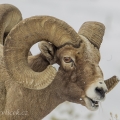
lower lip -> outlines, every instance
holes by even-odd
[[[99,107],[99,103],[97,104],[93,103],[91,99],[89,98],[88,98],[91,102],[91,106],[94,107]]]
[[[99,104],[95,104],[93,102],[91,106],[94,107],[99,107]]]

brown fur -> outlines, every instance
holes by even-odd
[[[80,104],[85,105],[85,103],[82,99],[82,101],[78,100],[85,97],[85,90],[91,82],[94,82],[97,76],[97,73],[93,65],[98,64],[99,60],[95,63],[94,64],[94,59],[91,59],[89,62],[85,56],[86,54],[85,52],[87,48],[84,42],[80,45],[80,48],[75,48],[70,45],[64,47],[59,50],[57,50],[56,55],[57,58],[56,61],[60,66],[60,67],[54,80],[47,88],[40,90],[32,90],[24,87],[16,82],[13,81],[9,78],[7,78],[5,82],[6,94],[6,102],[2,117],[4,116],[6,120],[39,120],[46,116],[47,115],[57,106],[61,103],[65,101],[68,101]],[[28,61],[29,65],[34,71],[39,72],[43,71],[49,64],[48,62],[42,54],[37,55],[28,57]],[[62,60],[65,55],[68,55],[75,59],[75,63],[76,65],[74,69],[65,69]],[[94,54],[92,57],[97,59]],[[70,53],[66,50],[72,51]],[[89,70],[89,74],[87,76],[86,72],[87,74]],[[62,53],[64,53],[64,56],[62,56]],[[86,84],[83,83],[86,82]]]
[[[62,21],[55,18],[49,17],[50,16],[42,17],[37,16],[32,18],[27,19],[22,22],[16,27],[12,30],[16,32],[11,32],[7,38],[8,41],[11,41],[9,45],[5,44],[6,48],[5,55],[3,58],[3,46],[0,45],[0,115],[0,119],[5,120],[40,120],[48,114],[57,106],[64,101],[68,101],[81,104],[86,106],[84,99],[86,96],[86,90],[91,83],[95,82],[98,78],[103,76],[103,75],[98,65],[100,57],[98,51],[90,42],[82,40],[71,27]],[[11,52],[9,47],[12,45],[16,49],[18,44],[27,42],[21,46],[26,47],[26,43],[28,48],[31,44],[43,39],[51,41],[55,46],[59,46],[59,50],[52,52],[50,51],[55,49],[46,49],[49,45],[43,47],[46,57],[43,53],[35,56],[28,56],[28,63],[31,69],[36,72],[40,72],[46,69],[49,64],[58,63],[60,66],[56,76],[53,81],[49,86],[44,89],[40,90],[34,90],[23,87],[23,85],[16,82],[18,78],[17,76],[14,82],[10,76],[9,76],[6,68],[4,62],[4,57],[8,57],[7,61],[15,58],[14,62],[9,64],[10,68],[18,64],[18,61],[22,52],[19,50],[15,57],[11,58],[11,55],[15,55],[15,51]],[[1,24],[0,30],[2,31],[0,34],[0,42],[4,45],[4,40],[8,33],[14,25],[14,23],[17,24],[21,19],[21,14],[18,9],[13,6],[9,5],[1,5]],[[11,19],[8,13],[15,9],[16,11],[14,15],[15,21]],[[10,25],[8,25],[4,32],[3,29],[5,27],[3,23],[5,21],[12,21]],[[65,57],[70,59],[73,62],[65,62]],[[14,39],[19,41],[16,46]],[[56,33],[48,37],[49,30],[51,34]],[[20,74],[20,78],[24,79],[23,75]],[[25,36],[19,38],[24,32]],[[22,67],[19,73],[23,72]],[[31,41],[32,38],[35,38],[35,40]],[[46,51],[49,53],[47,57]],[[40,29],[43,29],[40,34]],[[70,44],[67,43],[74,43],[74,45]],[[40,35],[36,36],[38,32]],[[27,37],[30,41],[30,42],[26,39]],[[23,31],[27,28],[27,31]],[[27,50],[25,54],[27,56]],[[84,100],[80,100],[81,97]],[[28,34],[28,30],[30,35],[27,35]],[[29,80],[32,78],[30,76]],[[29,72],[28,76],[31,73]],[[91,32],[92,34],[95,32]],[[78,48],[74,48],[74,46]],[[37,79],[39,80],[39,76]],[[41,25],[38,24],[41,23]],[[43,31],[46,30],[46,32]],[[12,35],[12,40],[11,38]],[[28,73],[28,68],[27,71]]]
[[[39,54],[37,55],[33,57],[34,56],[30,56],[29,55],[28,60],[29,65],[34,71],[39,72],[43,71],[45,68],[46,70],[46,68],[49,64],[49,63],[42,54]]]

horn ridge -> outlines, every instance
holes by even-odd
[[[53,44],[57,47],[61,46],[66,43],[70,43],[74,45],[78,45],[81,40],[80,36],[66,23],[61,20],[58,19],[50,16],[33,16],[35,17],[28,18],[18,23],[10,32],[6,39],[6,42],[4,48],[5,63],[9,73],[13,79],[17,81],[19,83],[23,84],[24,87],[31,89],[42,89],[48,86],[54,79],[54,76],[55,78],[57,72],[54,67],[50,66],[47,67],[44,71],[39,73],[35,72],[28,66],[27,59],[28,53],[31,46],[36,43],[40,41],[45,40],[52,43]]]
[[[99,22],[90,21],[83,23],[83,24],[79,30],[78,34],[81,35],[85,36],[93,45],[99,49],[102,42],[105,30],[105,26],[101,23]]]
[[[110,78],[106,80],[105,79],[105,83],[108,89],[108,93],[109,92],[118,84],[120,80],[119,81],[118,77],[114,76]]]
[[[22,20],[22,15],[18,8],[15,7],[15,6],[8,4],[1,4],[0,7],[0,44],[2,44],[3,46],[6,37],[7,35],[10,31],[16,24]]]

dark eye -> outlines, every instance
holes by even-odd
[[[63,60],[67,63],[69,63],[73,61],[70,57],[64,57]]]

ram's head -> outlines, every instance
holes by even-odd
[[[62,21],[52,17],[46,16],[35,16],[37,17],[32,17],[24,20],[19,23],[10,33],[7,37],[4,49],[4,53],[6,66],[11,77],[26,88],[38,90],[45,89],[52,86],[55,94],[64,101],[67,100],[72,102],[79,103],[85,106],[91,110],[96,110],[99,106],[99,102],[105,100],[105,94],[108,90],[106,85],[104,81],[103,74],[99,66],[100,57],[99,48],[103,38],[104,30],[105,29],[103,24],[96,22],[88,22],[83,25],[80,30],[78,35],[69,25]],[[58,63],[61,67],[56,72],[55,68],[50,65],[42,72],[36,72],[31,69],[28,65],[27,60],[29,50],[32,45],[38,42],[43,40],[48,42],[42,42],[40,46],[42,54],[46,57],[50,64],[54,63]]]

